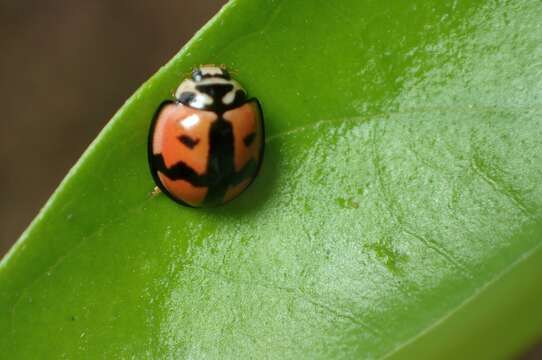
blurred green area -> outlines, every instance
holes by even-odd
[[[184,4],[169,3],[162,7],[153,5],[111,4],[105,3],[97,5],[66,5],[61,8],[50,7],[45,9],[13,5],[1,12],[2,16],[11,12],[17,15],[4,22],[14,36],[6,37],[7,56],[2,56],[2,79],[10,79],[2,83],[2,99],[5,103],[6,117],[2,124],[2,155],[7,166],[1,182],[5,182],[2,205],[2,231],[12,231],[15,235],[1,234],[4,247],[13,240],[33,215],[39,205],[28,205],[30,200],[40,196],[41,204],[96,133],[129,94],[174,53],[203,21],[190,29],[185,38],[181,38],[179,28],[186,24],[185,19],[195,20],[194,13],[202,8],[201,1],[191,10]],[[374,249],[376,255],[387,257],[390,253],[384,244],[377,243]],[[337,198],[338,204],[344,208],[353,203],[351,199]],[[192,11],[190,16],[178,21],[179,14]],[[43,39],[50,35],[57,39],[50,43]],[[530,358],[537,358],[540,354],[535,350]],[[149,51],[141,51],[141,46],[150,46]],[[23,46],[25,41],[39,48]],[[100,99],[88,105],[95,95]],[[134,20],[128,20],[133,14]],[[103,50],[101,44],[107,45]]]

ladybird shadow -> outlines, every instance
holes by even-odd
[[[209,215],[224,218],[229,218],[233,219],[256,213],[261,210],[262,206],[266,203],[276,190],[278,177],[280,176],[280,165],[281,161],[280,144],[279,140],[265,144],[263,160],[261,167],[257,176],[247,189],[236,198],[228,203],[221,206],[207,209]]]

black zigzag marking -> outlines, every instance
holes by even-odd
[[[165,165],[163,157],[161,154],[154,154],[153,161],[154,166],[156,171],[158,171],[162,173],[172,180],[184,180],[190,182],[193,186],[200,187],[205,187],[208,183],[206,174],[200,175],[193,169],[185,163],[181,161],[169,168]]]

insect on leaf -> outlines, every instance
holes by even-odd
[[[7,358],[221,358],[331,359],[336,358],[502,358],[522,352],[542,334],[542,311],[540,306],[542,266],[542,46],[542,4],[534,0],[457,2],[420,0],[388,2],[349,0],[330,2],[233,0],[123,106],[79,161],[41,212],[0,266],[0,346]],[[170,96],[194,64],[223,63],[238,71],[237,77],[251,96],[259,97],[264,112],[267,138],[265,159],[259,176],[243,195],[223,207],[200,210],[181,207],[163,195],[149,196],[154,186],[147,164],[146,143],[150,121],[159,104]]]

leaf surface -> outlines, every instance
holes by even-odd
[[[534,0],[450,2],[420,0],[384,2],[348,0],[337,2],[313,1],[233,0],[177,55],[127,101],[79,161],[26,232],[0,265],[0,346],[12,358],[54,358],[416,358],[501,357],[519,352],[542,333],[542,311],[536,300],[540,298],[542,211],[542,4]],[[181,207],[164,196],[150,197],[153,185],[146,161],[146,135],[154,111],[195,65],[207,63],[226,63],[252,96],[259,97],[265,114],[267,139],[263,169],[253,185],[238,199],[221,208],[199,210]]]

